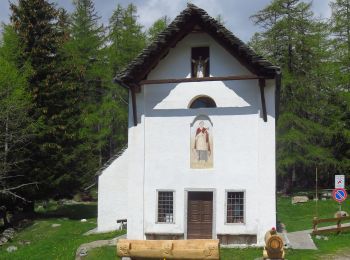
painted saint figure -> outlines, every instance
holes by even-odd
[[[209,138],[209,134],[208,129],[210,128],[205,128],[204,126],[204,122],[200,120],[199,125],[199,126],[196,131],[195,136],[194,149],[196,150],[197,154],[197,160],[207,162],[211,152]]]
[[[199,56],[198,60],[196,60],[192,59],[192,63],[194,63],[194,71],[195,77],[200,78],[204,77],[205,75],[206,67],[208,62],[208,58],[207,57],[204,61],[201,56]]]

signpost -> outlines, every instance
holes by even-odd
[[[345,189],[341,188],[337,188],[333,190],[332,195],[333,199],[339,203],[339,211],[341,211],[341,204],[347,197],[347,193]]]
[[[335,175],[335,189],[340,188],[344,189],[345,187],[345,175]]]
[[[334,189],[332,195],[334,200],[340,203],[344,201],[347,197],[347,193],[345,189],[341,188],[336,188],[338,189]]]

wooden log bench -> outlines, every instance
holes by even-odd
[[[145,259],[149,258],[158,259],[220,259],[219,252],[219,240],[206,239],[180,240],[136,240],[120,239],[117,243],[117,255],[120,257],[130,257],[133,259]]]
[[[313,229],[312,233],[313,235],[317,235],[327,233],[334,232],[338,233],[346,231],[350,231],[350,227],[349,225],[345,226],[341,226],[341,222],[344,221],[350,220],[350,216],[339,216],[335,218],[330,218],[320,219],[316,217],[314,217],[313,222]],[[327,222],[336,224],[336,227],[332,228],[334,227],[328,228],[318,229],[318,224],[323,223],[327,223]]]

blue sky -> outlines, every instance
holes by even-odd
[[[248,18],[259,10],[265,7],[271,0],[192,0],[191,2],[204,9],[212,16],[215,17],[220,14],[224,19],[226,27],[230,30],[238,37],[245,42],[249,40],[253,33],[260,29]],[[109,18],[118,3],[124,6],[132,2],[138,7],[139,22],[147,28],[157,19],[162,16],[166,15],[172,19],[185,8],[188,1],[184,0],[103,0],[94,0],[95,4],[96,10],[101,17],[101,22],[107,24]],[[313,0],[313,10],[316,16],[324,18],[328,18],[331,13],[329,5],[330,0]],[[5,23],[9,21],[9,1],[16,2],[16,0],[0,0],[0,21]],[[71,12],[73,9],[72,0],[50,0]]]

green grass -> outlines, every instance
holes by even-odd
[[[308,229],[312,229],[312,221],[314,216],[316,216],[316,201],[311,201],[304,203],[294,204],[296,205],[291,204],[291,197],[278,197],[277,202],[277,210],[278,220],[285,224],[288,232],[291,232]],[[325,201],[319,200],[318,203],[318,214],[319,218],[332,218],[339,208],[338,203],[330,199]],[[346,202],[342,204],[342,210],[346,211],[350,214],[350,203]],[[336,223],[323,223],[323,226],[333,225]]]
[[[115,232],[85,236],[83,236],[84,233],[96,227],[96,204],[74,205],[64,206],[53,211],[45,212],[41,212],[40,217],[41,218],[45,217],[45,219],[38,219],[33,222],[32,225],[26,228],[15,236],[15,240],[4,247],[0,247],[0,259],[70,259],[74,259],[75,253],[79,245],[96,240],[103,239],[110,239],[120,234],[120,232]],[[17,246],[18,250],[12,253],[7,253],[6,248],[11,245]],[[30,241],[30,245],[22,245],[20,241]],[[80,222],[80,218],[87,218],[87,222]],[[56,215],[65,215],[65,218],[57,218]],[[52,227],[51,224],[62,224],[58,227]]]
[[[220,251],[220,260],[252,260],[257,258],[262,257],[262,248],[253,248],[237,249],[222,248]],[[105,260],[120,259],[116,255],[116,251],[114,247],[104,247],[95,249],[89,251],[88,256],[83,259],[85,260],[92,260],[107,259]],[[304,259],[319,259],[319,255],[317,251],[305,250],[287,250],[287,259],[293,259],[297,260]]]
[[[102,247],[93,249],[89,251],[87,256],[83,258],[85,259],[83,260],[97,260],[101,259],[106,260],[113,259],[120,259],[116,254],[116,248],[111,246],[105,246],[107,247]]]
[[[116,232],[86,236],[81,235],[87,231],[96,227],[96,203],[90,203],[60,206],[53,202],[49,204],[47,209],[40,208],[38,211],[38,218],[28,227],[17,234],[14,241],[4,247],[0,247],[0,260],[7,259],[74,259],[76,250],[81,244],[96,240],[113,238],[121,233]],[[303,204],[291,205],[291,198],[278,198],[278,219],[285,224],[288,232],[312,228],[312,219],[315,214],[315,202],[311,201]],[[329,241],[313,239],[319,250],[287,250],[286,255],[287,259],[306,259],[318,259],[332,255],[339,251],[348,250],[350,243],[350,232],[345,234],[335,235],[327,235]],[[223,248],[220,252],[222,260],[241,259],[254,259],[262,256],[262,248],[231,249]],[[109,246],[90,250],[84,260],[111,259],[118,259],[115,247]],[[338,204],[331,200],[319,201],[319,217],[332,217],[338,209]],[[17,251],[10,254],[6,252],[6,248],[10,245],[14,245],[18,247]],[[350,207],[349,203],[344,203],[342,209],[350,213]],[[22,245],[20,241],[30,241],[31,245]],[[80,222],[80,218],[86,218],[88,222]],[[51,224],[61,224],[61,226],[53,228]]]

